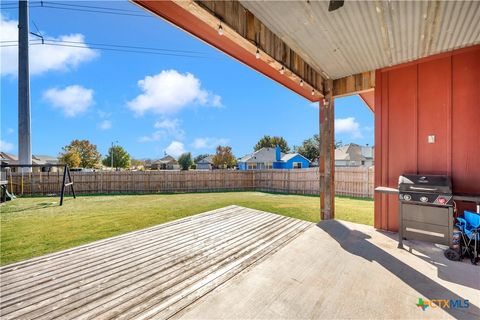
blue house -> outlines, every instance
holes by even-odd
[[[298,153],[287,153],[289,154],[282,153],[280,147],[272,148],[263,148],[253,153],[244,156],[237,161],[239,170],[255,170],[278,169],[294,169],[309,168],[310,161]]]

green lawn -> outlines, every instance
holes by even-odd
[[[319,197],[252,192],[227,192],[223,193],[125,195],[80,196],[76,199],[68,198],[62,207],[58,206],[58,197],[40,197],[16,199],[1,206],[1,254],[0,261],[2,265],[87,243],[96,240],[155,225],[187,216],[233,204],[293,217],[314,222],[319,220]],[[336,218],[371,225],[373,224],[373,201],[340,197],[336,197]]]

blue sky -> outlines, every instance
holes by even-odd
[[[32,45],[30,50],[31,78],[32,150],[34,154],[56,155],[73,139],[88,139],[97,145],[100,152],[105,155],[112,141],[118,141],[134,158],[157,158],[162,156],[165,150],[174,155],[187,150],[193,154],[212,153],[218,143],[230,145],[237,157],[251,152],[254,145],[263,134],[284,136],[291,147],[318,132],[318,106],[158,18],[115,15],[40,7],[35,7],[30,10],[30,18],[45,37],[80,43],[84,48]],[[16,47],[1,47],[1,150],[17,154],[17,100]],[[336,140],[373,145],[373,114],[357,96],[336,99]],[[201,58],[119,52],[93,49],[82,43],[98,43],[159,48],[201,52]],[[16,40],[17,9],[1,9],[2,41]],[[86,2],[76,3],[135,10],[144,15],[142,10],[127,2]],[[31,31],[37,31],[31,22]]]

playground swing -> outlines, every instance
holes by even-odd
[[[1,202],[3,202],[15,199],[16,197],[14,193],[13,183],[12,168],[29,168],[40,167],[44,168],[46,167],[50,168],[55,167],[63,167],[63,175],[60,193],[60,201],[59,205],[62,206],[63,204],[65,193],[65,188],[69,187],[74,199],[76,198],[74,187],[74,183],[71,177],[70,170],[67,165],[34,165],[36,164],[28,165],[13,165],[2,163],[0,167],[2,170],[2,177],[3,178],[5,171],[9,171],[9,181],[3,179],[1,181],[0,185],[1,191]],[[20,194],[23,195],[24,193],[24,173],[21,169],[20,190]],[[33,188],[34,182],[32,176],[30,176],[30,192],[33,192]],[[42,175],[40,174],[39,182],[42,182]],[[10,185],[10,192],[8,189],[8,185]],[[6,172],[5,173],[5,179],[6,177]]]

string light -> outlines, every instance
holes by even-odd
[[[303,87],[304,83],[302,78],[300,81],[300,86]]]
[[[315,95],[315,91],[316,90],[312,89],[311,94],[312,96]]]
[[[220,24],[218,28],[218,33],[221,37],[224,33],[224,31],[222,25]]]
[[[281,72],[279,73],[283,75],[285,73],[285,69],[284,66],[282,66],[279,72]]]
[[[256,59],[259,59],[260,57],[260,52],[258,48],[257,47],[256,53],[255,57],[256,55]]]

